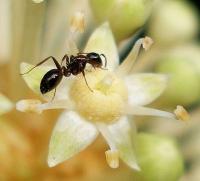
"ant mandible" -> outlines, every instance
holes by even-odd
[[[26,74],[30,72],[35,68],[39,66],[49,60],[52,59],[56,66],[56,68],[54,69],[49,70],[43,77],[40,83],[40,90],[42,94],[44,94],[51,91],[51,90],[55,89],[53,99],[52,97],[52,101],[55,96],[56,90],[56,88],[61,81],[63,77],[63,76],[68,77],[71,75],[77,75],[81,73],[82,73],[83,76],[87,86],[92,93],[93,91],[89,86],[86,79],[85,74],[85,70],[84,72],[87,63],[92,65],[93,68],[103,68],[103,62],[101,58],[101,56],[103,56],[105,60],[105,68],[107,65],[107,60],[104,54],[100,54],[93,52],[89,52],[91,53],[79,53],[78,52],[76,56],[71,55],[70,58],[66,53],[64,56],[61,61],[60,65],[57,60],[52,56],[50,56],[46,58],[42,61],[37,64],[32,68],[28,71],[22,74],[20,75],[22,75]],[[66,61],[66,65],[64,67],[63,64],[64,61]]]

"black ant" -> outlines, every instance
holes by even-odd
[[[51,91],[51,90],[55,89],[54,95],[52,99],[52,101],[55,96],[56,90],[56,88],[61,81],[63,77],[63,76],[68,77],[71,75],[77,75],[81,73],[82,73],[83,76],[87,86],[92,93],[93,91],[89,86],[86,79],[84,71],[87,63],[92,65],[93,68],[102,68],[103,70],[103,63],[101,57],[102,56],[104,57],[105,61],[105,68],[107,65],[107,60],[104,54],[98,54],[94,52],[89,52],[91,53],[79,53],[75,56],[71,55],[70,58],[66,53],[64,56],[61,61],[60,65],[57,60],[52,56],[50,56],[46,58],[42,61],[35,65],[35,66],[25,73],[21,74],[22,75],[26,74],[33,70],[35,68],[46,62],[48,60],[52,59],[54,62],[57,68],[49,70],[43,77],[40,84],[40,90],[42,94],[44,94]],[[66,62],[66,66],[62,65],[65,60]]]

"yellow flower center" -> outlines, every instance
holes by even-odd
[[[89,86],[92,90],[92,91],[88,88],[82,75],[77,76],[74,82],[71,87],[70,94],[75,103],[77,111],[84,117],[88,120],[93,121],[100,122],[98,121],[105,122],[112,122],[117,120],[122,114],[124,106],[127,101],[127,90],[125,85],[123,81],[114,74],[106,70],[94,70],[96,71],[86,73],[86,78]]]

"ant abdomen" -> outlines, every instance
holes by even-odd
[[[63,76],[60,70],[56,69],[51,69],[53,70],[49,70],[43,77],[40,84],[40,90],[42,94],[44,94],[56,88],[57,86],[61,81]]]

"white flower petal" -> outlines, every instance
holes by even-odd
[[[119,153],[119,157],[128,165],[132,168],[136,170],[140,170],[140,169],[137,163],[134,151],[134,136],[136,132],[136,129],[131,125],[130,124],[127,118],[128,117],[122,117],[119,121],[115,123],[110,125],[106,125],[106,124],[101,122],[97,123],[97,126],[99,130],[107,142],[109,146],[111,151],[118,151]]]
[[[133,128],[129,122],[127,117],[122,117],[119,121],[114,124],[108,126],[108,128],[118,151],[119,151],[119,155],[122,160],[128,165],[132,168],[136,170],[140,170],[140,169],[137,163],[136,157],[134,151],[134,135],[136,132],[135,128],[134,130]]]
[[[49,66],[39,66],[34,69],[30,72],[26,74],[23,73],[25,73],[30,70],[30,69],[34,67],[35,66],[24,62],[23,61],[20,65],[20,73],[23,74],[22,76],[29,88],[35,92],[35,93],[40,94],[41,94],[40,91],[40,83],[42,78],[47,71],[51,69],[50,68]]]
[[[84,120],[77,113],[70,111],[68,112],[64,112],[60,117],[57,122],[52,134],[49,147],[48,164],[51,168],[52,167],[68,159],[79,152],[86,148],[89,144],[91,144],[98,134],[98,132],[95,126]]]
[[[1,115],[9,111],[13,108],[13,103],[6,97],[2,94],[0,92],[0,115]]]
[[[149,73],[144,73],[142,74],[133,74],[129,76],[126,77],[125,80],[128,90],[128,100],[130,105],[146,105],[150,103],[160,96],[163,91],[165,90],[167,83],[168,78],[166,75]]]
[[[157,116],[167,118],[174,120],[176,120],[176,117],[174,113],[172,113],[156,109],[152,108],[145,107],[141,106],[128,106],[128,104],[125,110],[125,113],[131,115],[149,116]]]
[[[50,100],[52,99],[54,94],[54,90],[44,95],[41,94],[40,89],[40,83],[45,73],[53,67],[51,66],[43,66],[43,65],[37,67],[30,72],[26,74],[22,75],[23,78],[30,89],[41,96],[46,100]],[[68,85],[71,83],[71,79],[73,78],[65,78],[65,76],[59,85],[58,85],[56,93],[54,100],[67,99],[68,99],[68,91],[70,86]],[[21,74],[25,73],[33,67],[35,66],[24,62],[20,64],[20,72]]]
[[[120,65],[116,71],[117,74],[121,76],[125,76],[130,73],[133,68],[133,66],[138,57],[139,53],[144,41],[144,38],[141,38],[137,40],[129,54],[126,58]]]
[[[107,67],[109,70],[113,70],[118,66],[119,62],[118,52],[117,49],[114,38],[109,25],[108,23],[104,23],[104,24],[97,28],[93,33],[89,39],[89,40],[85,48],[84,52],[95,52],[99,54],[103,54],[106,56],[107,60]]]

